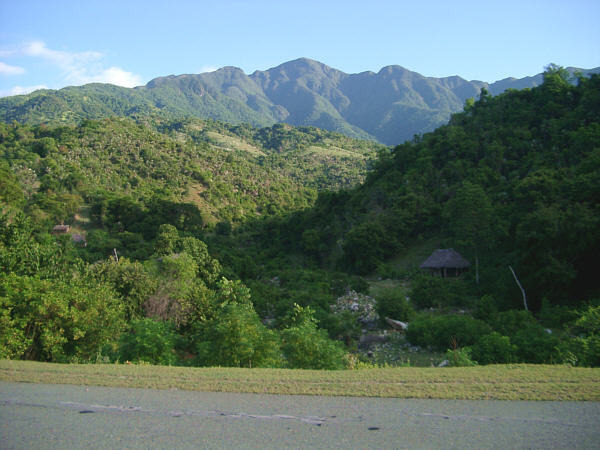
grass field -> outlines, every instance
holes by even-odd
[[[270,369],[196,368],[138,365],[96,364],[56,364],[22,361],[0,360],[0,381],[66,384],[227,392],[378,397],[449,399],[546,400],[600,401],[600,368],[578,368],[550,365],[503,365],[462,368],[418,368],[412,367],[333,371]]]

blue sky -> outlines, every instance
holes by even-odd
[[[491,82],[510,76],[523,77],[539,73],[549,63],[588,69],[600,66],[600,2],[596,0],[415,1],[347,0],[343,1],[227,0],[212,1],[96,0],[0,0],[0,96],[13,95],[44,87],[53,89],[92,82],[108,82],[128,87],[144,84],[153,78],[169,74],[198,73],[229,65],[240,67],[247,73],[270,68],[299,57],[311,58],[348,73],[379,70],[386,65],[399,65],[427,76],[439,77],[454,75]]]

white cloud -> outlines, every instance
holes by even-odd
[[[71,52],[51,49],[47,47],[45,43],[41,41],[35,41],[26,45],[23,50],[23,53],[28,56],[42,58],[54,65],[61,70],[63,74],[64,82],[71,85],[80,85],[93,82],[108,83],[126,87],[131,87],[143,84],[142,80],[140,76],[117,67],[104,68],[101,61],[104,57],[102,53],[94,51],[76,52]]]
[[[103,56],[101,53],[92,51],[82,52],[71,52],[49,49],[43,41],[35,41],[26,45],[24,49],[24,54],[30,56],[37,57],[41,57],[48,60],[63,69],[70,70],[79,68],[94,61],[100,60]]]
[[[44,85],[38,85],[34,86],[30,86],[26,87],[19,86],[15,86],[9,90],[0,91],[0,97],[12,96],[17,95],[22,95],[30,93],[40,89],[48,89],[48,87]]]
[[[88,77],[86,83],[95,82],[112,84],[125,87],[134,87],[143,84],[143,82],[140,76],[116,67],[110,67],[95,75]]]
[[[217,68],[219,67],[211,65],[207,65],[200,68],[199,73],[213,72],[219,69]]]
[[[25,73],[25,69],[21,67],[17,66],[12,66],[7,64],[0,61],[0,75],[19,75]]]

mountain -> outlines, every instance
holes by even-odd
[[[239,68],[225,67],[213,72],[191,75],[159,77],[142,86],[131,89],[102,84],[93,84],[56,90],[41,90],[28,95],[0,98],[0,120],[33,123],[76,123],[84,119],[95,119],[113,116],[159,116],[170,118],[189,116],[214,119],[236,124],[248,123],[254,126],[269,126],[275,123],[283,122],[298,126],[313,126],[345,134],[355,138],[377,140],[387,145],[394,145],[410,139],[415,135],[430,131],[447,122],[451,114],[462,110],[466,99],[478,96],[483,87],[495,95],[507,89],[519,89],[541,85],[542,75],[519,79],[509,78],[490,84],[480,81],[469,81],[457,76],[441,78],[426,77],[399,66],[386,66],[377,73],[368,72],[348,74],[313,60],[301,58],[264,71],[257,71],[248,76]],[[569,71],[598,72],[600,68],[587,71],[573,68]]]

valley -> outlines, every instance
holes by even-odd
[[[359,104],[361,88],[350,89],[356,80],[404,79],[421,86],[420,78],[396,68],[351,77],[310,60],[301,60],[249,77],[232,67],[204,76],[167,77],[134,89],[107,87],[119,102],[98,102],[94,95],[107,94],[99,84],[0,100],[5,122],[0,124],[0,303],[0,354],[2,358],[75,363],[112,363],[317,369],[373,369],[390,366],[462,366],[524,363],[593,366],[599,365],[598,284],[594,266],[600,243],[599,75],[573,77],[568,70],[550,65],[538,86],[491,95],[484,84],[469,87],[458,79],[426,82],[465,96],[456,107],[446,103],[446,124],[411,138],[371,134],[375,128],[348,128],[340,118],[342,105]],[[434,277],[420,267],[435,249],[456,249],[469,265],[459,277]],[[198,91],[202,109],[219,97],[222,116],[206,119],[157,101],[179,98],[183,84]],[[284,99],[295,86],[284,83],[286,77],[305,84],[299,93],[322,92],[286,112],[269,104],[272,98]],[[242,95],[232,87],[220,92],[223,80],[243,86],[256,97],[235,103]],[[527,292],[527,311],[509,265]],[[405,330],[392,329],[387,318],[408,324]],[[52,231],[59,223],[73,226],[67,233]],[[300,106],[312,102],[321,106],[317,113]],[[285,116],[300,126],[274,123]],[[363,113],[375,121],[379,117],[362,106]],[[395,113],[379,107],[378,113],[393,118]],[[373,139],[400,144],[387,148]],[[369,339],[384,346],[364,346]],[[152,92],[152,103],[141,92]]]

